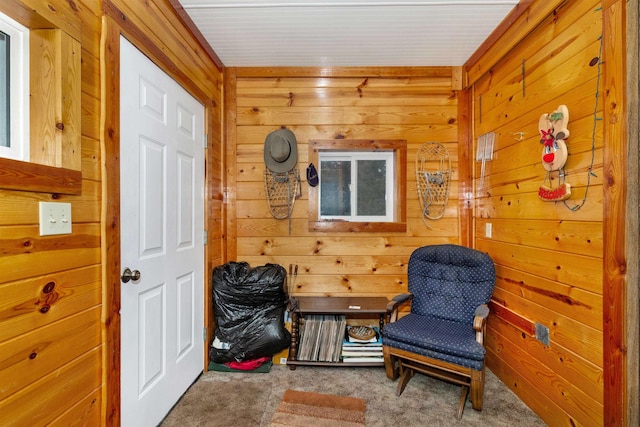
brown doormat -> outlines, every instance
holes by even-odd
[[[366,403],[363,399],[345,396],[339,396],[292,390],[287,389],[271,421],[270,427],[283,426],[296,426],[305,427],[309,426],[320,427],[356,427],[365,425]]]

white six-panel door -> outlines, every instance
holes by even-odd
[[[204,107],[172,79],[125,39],[121,38],[120,106],[121,246],[121,268],[141,273],[139,279],[121,283],[121,404],[122,426],[155,426],[159,423],[202,370],[204,354],[203,330],[204,270]]]

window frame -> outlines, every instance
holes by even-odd
[[[406,170],[407,148],[406,140],[398,139],[394,140],[346,139],[334,139],[332,140],[311,140],[309,146],[309,162],[319,167],[319,153],[323,151],[339,152],[370,151],[392,151],[394,155],[394,168],[395,172],[394,183],[393,220],[389,222],[320,220],[319,213],[319,186],[314,187],[308,186],[309,216],[309,231],[336,232],[406,232]]]
[[[0,12],[0,30],[9,37],[9,58],[8,78],[10,83],[9,90],[9,114],[8,118],[9,138],[9,146],[0,146],[0,157],[14,160],[29,161],[29,150],[30,146],[29,131],[29,29],[9,16]]]
[[[52,0],[47,4],[33,5],[29,2],[16,0],[9,2],[0,2],[0,12],[29,29],[29,94],[29,143],[30,157],[29,162],[0,157],[0,189],[74,195],[82,194],[81,147],[81,52],[82,29],[81,20],[64,1]],[[54,80],[47,76],[45,67],[65,67],[56,71]],[[38,40],[33,38],[37,32]]]

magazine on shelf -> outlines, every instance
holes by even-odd
[[[380,357],[343,357],[343,362],[346,363],[383,363],[384,359],[382,355],[378,356]]]
[[[382,350],[376,351],[377,350],[369,351],[353,351],[345,350],[343,349],[342,353],[341,353],[343,357],[377,357],[382,355]]]
[[[379,363],[383,362],[382,343],[382,339],[378,327],[374,326],[369,327],[375,332],[374,336],[368,339],[358,339],[353,337],[348,331],[352,328],[362,328],[355,326],[347,326],[344,339],[342,345],[342,351],[341,353],[342,361],[346,363]]]

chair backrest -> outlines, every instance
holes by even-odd
[[[411,309],[412,313],[435,316],[440,318],[468,323],[473,323],[475,309],[480,305],[488,303],[492,295],[495,282],[495,269],[493,261],[488,255],[480,251],[462,246],[450,244],[426,246],[416,249],[411,255],[408,266],[408,289],[413,295]]]

